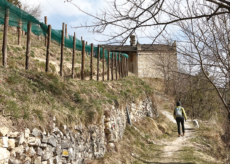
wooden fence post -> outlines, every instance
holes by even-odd
[[[123,79],[123,71],[124,73],[123,66],[123,56],[121,54],[121,76]]]
[[[110,51],[108,51],[108,57],[107,61],[108,59],[107,66],[107,81],[111,80],[110,79],[109,74],[110,60]]]
[[[3,59],[2,58],[3,65],[6,69],[7,67],[7,47],[8,33],[9,17],[9,9],[7,9],[5,15],[4,26],[3,41],[2,53],[2,57]]]
[[[64,49],[64,35],[65,23],[63,23],[62,27],[62,31],[61,44],[61,55],[60,68],[60,76],[63,76],[63,63]]]
[[[124,57],[123,63],[124,71],[124,78],[126,74],[126,68],[125,70],[126,66],[125,68],[125,62],[126,58]]]
[[[114,65],[114,53],[112,53],[112,57],[111,68],[111,77],[113,81],[114,79],[113,71]]]
[[[126,58],[126,76],[128,76],[128,58]]]
[[[74,31],[73,44],[73,48],[72,61],[72,78],[74,78],[74,74],[75,62],[75,55],[76,41],[76,34]]]
[[[103,47],[102,52],[103,50],[103,68],[102,72],[103,70],[102,77],[102,81],[104,81],[104,54],[105,56],[104,51],[105,51]]]
[[[118,55],[118,68],[119,80],[120,78],[120,52]]]
[[[82,60],[81,67],[82,65],[81,70],[81,80],[84,80],[84,63],[85,49],[85,42],[86,41],[82,40]]]
[[[37,39],[40,40],[40,36],[38,34]],[[40,26],[41,25],[37,25],[39,29]]]
[[[93,43],[91,43],[91,48],[90,61],[90,80],[94,79],[92,78],[93,76],[93,49],[94,51],[93,47]]]
[[[48,25],[48,31],[47,46],[46,61],[46,70],[44,71],[48,72],[49,70],[49,63],[50,51],[51,37],[51,25]]]
[[[127,75],[127,58],[125,58],[125,78]]]
[[[22,23],[20,19],[19,21],[19,25],[18,23],[19,27],[17,27],[18,37],[18,45],[21,45],[21,36],[22,32],[21,34],[21,29]],[[23,7],[20,5],[19,8],[20,9]]]
[[[115,53],[115,63],[116,75],[116,81],[118,79],[117,72],[117,53]]]
[[[47,35],[45,33],[45,46],[47,46]],[[47,16],[45,16],[44,18],[44,22],[47,26]]]
[[[69,38],[68,37],[67,24],[65,26],[65,38]]]
[[[28,23],[27,26],[27,41],[26,54],[26,58],[25,69],[29,69],[29,62],[30,54],[31,40],[31,23]]]
[[[99,67],[100,53],[100,46],[98,44],[97,55],[97,81],[99,81]]]

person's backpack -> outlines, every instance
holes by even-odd
[[[183,117],[182,112],[182,111],[181,107],[177,107],[179,108],[175,108],[175,113],[176,117]]]

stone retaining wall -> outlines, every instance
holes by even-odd
[[[49,132],[37,128],[31,129],[26,129],[23,131],[12,131],[6,127],[0,127],[0,164],[4,164],[9,163],[14,164],[18,164],[22,163],[29,164],[33,163],[38,164],[57,164],[66,163],[81,164],[90,159],[102,158],[107,151],[117,151],[116,142],[122,139],[126,127],[127,119],[127,115],[125,107],[120,107],[118,103],[115,108],[115,105],[105,110],[104,114],[101,119],[99,124],[85,127],[80,123],[76,123],[75,128],[71,129],[64,125],[58,128],[54,123],[53,130]],[[148,99],[137,103],[131,102],[128,105],[131,121],[137,121],[147,116],[152,117],[157,113]],[[52,121],[56,121],[55,116]]]

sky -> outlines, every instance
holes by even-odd
[[[41,5],[43,13],[40,21],[44,23],[44,16],[47,16],[48,24],[50,24],[51,25],[53,29],[62,29],[62,23],[64,22],[68,27],[68,34],[73,36],[75,31],[76,33],[76,37],[80,40],[82,36],[84,40],[88,42],[88,44],[92,43],[95,45],[99,44],[98,40],[101,41],[108,39],[107,37],[100,34],[94,34],[89,32],[88,29],[82,28],[78,29],[72,28],[78,26],[81,24],[85,24],[86,22],[90,24],[94,20],[89,16],[88,16],[80,11],[73,5],[63,0],[21,0],[22,4],[38,5],[39,4]],[[96,14],[101,9],[106,6],[106,0],[73,0],[71,1],[81,7],[81,9],[88,12],[89,13]],[[139,41],[142,45],[143,43],[147,44],[151,44],[151,40],[146,38],[142,39],[140,37]],[[126,43],[126,44],[130,44],[129,39]],[[107,29],[108,33],[110,29]],[[102,44],[106,44],[104,43],[99,43]]]
[[[86,15],[81,12],[74,6],[70,3],[66,2],[63,0],[21,0],[22,4],[27,3],[25,4],[36,5],[40,4],[42,8],[42,16],[40,21],[44,23],[44,16],[47,16],[47,21],[52,27],[52,29],[62,29],[62,23],[63,23],[67,24],[68,28],[68,34],[73,36],[75,31],[76,33],[76,37],[80,40],[82,36],[84,38],[83,39],[89,43],[92,43],[97,44],[97,40],[96,42],[95,39],[106,39],[101,35],[96,35],[88,32],[88,30],[83,28],[79,29],[75,29],[72,27],[78,26],[81,22],[83,25],[86,21],[90,22],[93,19]],[[104,3],[100,0],[73,0],[73,2],[79,5],[82,9],[87,11],[91,13],[95,13],[95,8],[99,8],[100,4]]]

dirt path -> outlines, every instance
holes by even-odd
[[[193,145],[187,140],[190,138],[194,135],[195,131],[193,128],[192,122],[191,120],[187,120],[185,123],[185,136],[181,137],[174,137],[172,141],[171,142],[169,141],[164,142],[165,146],[163,152],[163,156],[164,158],[162,162],[168,163],[173,162],[180,162],[176,159],[179,157],[180,157],[180,153],[183,149],[183,147],[193,147]],[[172,122],[176,124],[176,122],[172,115],[172,114],[167,111],[163,111],[162,113]],[[176,132],[175,132],[176,134],[178,133]],[[177,156],[176,158],[174,157]]]
[[[161,154],[161,160],[156,163],[175,164],[180,164],[185,163],[189,164],[196,163],[201,163],[199,162],[194,162],[195,157],[198,157],[202,159],[208,163],[218,163],[214,158],[205,154],[198,152],[195,151],[195,154],[192,150],[196,149],[195,148],[194,144],[189,140],[194,137],[195,137],[196,133],[196,131],[193,126],[193,124],[191,120],[187,120],[185,123],[185,136],[181,137],[177,137],[176,135],[177,133],[177,129],[175,129],[175,137],[171,138],[171,141],[163,141],[162,143],[164,146],[163,151]],[[171,113],[167,111],[163,111],[162,114],[164,114],[171,122],[176,124],[176,122]],[[190,153],[191,150],[191,155]]]

